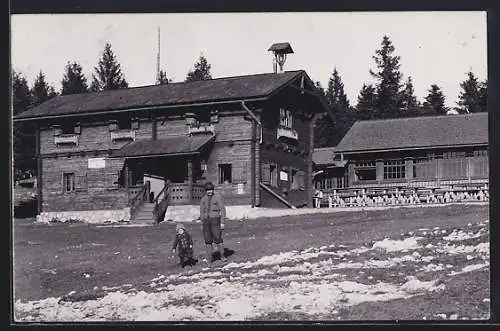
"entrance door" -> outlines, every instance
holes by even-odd
[[[153,198],[154,200],[157,196],[162,190],[165,184],[165,178],[160,176],[149,174],[144,174],[143,178],[144,182],[149,181],[150,183],[150,190],[154,195],[153,194]]]

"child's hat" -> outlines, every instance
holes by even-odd
[[[185,231],[185,226],[183,224],[177,223],[176,225],[176,229],[184,229]]]

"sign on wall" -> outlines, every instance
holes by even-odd
[[[244,185],[243,183],[239,183],[237,186],[237,194],[244,194]]]
[[[88,168],[91,169],[96,169],[105,168],[105,159],[103,158],[89,158],[88,161]]]
[[[280,171],[280,180],[287,181],[288,181],[288,173],[284,171]]]

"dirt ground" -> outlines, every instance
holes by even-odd
[[[71,291],[88,291],[97,286],[111,287],[124,284],[140,285],[147,282],[158,274],[168,274],[181,272],[171,251],[174,235],[174,225],[168,224],[140,227],[118,227],[81,224],[35,224],[32,219],[14,220],[14,299],[33,300],[63,295]],[[261,219],[241,221],[228,221],[224,234],[225,246],[237,251],[231,258],[231,262],[241,262],[255,260],[265,255],[331,244],[357,245],[425,227],[449,225],[454,226],[488,219],[488,206],[455,205],[446,207],[399,209],[380,211],[351,212]],[[204,248],[200,224],[187,224],[188,231],[193,235],[195,254],[202,255]],[[194,269],[204,267],[199,264]]]

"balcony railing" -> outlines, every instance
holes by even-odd
[[[56,145],[65,144],[71,144],[78,145],[79,139],[77,134],[66,134],[68,135],[63,135],[55,136],[55,143]]]
[[[135,130],[121,130],[117,131],[112,131],[111,134],[111,139],[112,141],[123,140],[131,140],[135,141],[136,136],[135,132],[136,134]]]
[[[282,127],[278,127],[277,132],[277,138],[284,137],[295,140],[298,140],[298,134],[296,130],[290,128]]]
[[[196,204],[198,204],[200,200],[203,196],[205,192],[203,184],[199,183],[193,183],[192,188],[191,195],[191,199],[189,199],[189,187],[187,183],[171,183],[168,188],[168,192],[170,199],[170,205]]]
[[[188,127],[188,131],[189,135],[195,134],[199,134],[210,133],[215,134],[215,126],[212,124],[208,125],[192,126],[190,126]]]

